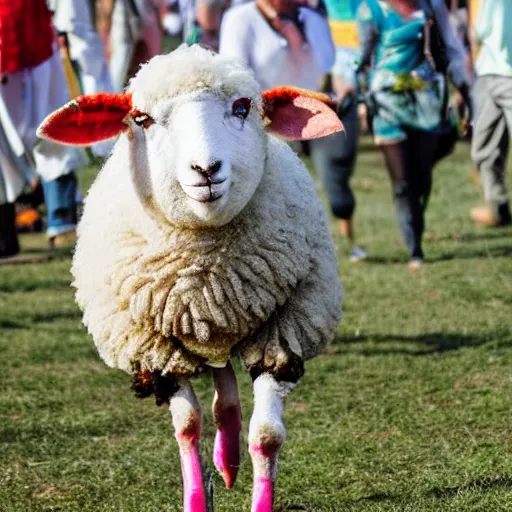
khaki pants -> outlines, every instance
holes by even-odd
[[[506,165],[509,148],[509,140],[512,133],[512,77],[508,77],[493,75],[485,75],[477,78],[474,90],[474,97],[476,112],[472,146],[472,157],[479,170],[485,199],[488,203],[497,217],[498,221],[507,219],[500,219],[504,210],[508,212],[508,204],[509,200],[506,185]]]

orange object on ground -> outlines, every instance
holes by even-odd
[[[31,208],[22,211],[16,214],[16,227],[17,231],[32,231],[36,230],[36,224],[41,222],[41,217],[37,210]]]

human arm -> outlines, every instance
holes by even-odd
[[[311,47],[315,59],[325,73],[329,72],[334,64],[335,58],[335,51],[328,23],[326,17],[314,10],[309,8],[299,8],[299,20],[303,23],[305,39]]]
[[[480,45],[483,41],[483,40],[490,36],[492,32],[492,1],[488,0],[481,0],[481,5],[478,14],[476,18],[475,29],[476,40]]]
[[[458,90],[467,88],[468,78],[466,71],[466,64],[468,56],[449,19],[449,13],[444,0],[430,0],[435,16],[440,33],[446,48],[446,52],[449,63],[448,70],[448,75],[451,81]]]
[[[95,0],[96,18],[96,29],[104,46],[107,59],[108,61],[110,58],[110,35],[112,24],[112,20],[113,12],[116,0]]]
[[[364,72],[371,66],[380,35],[379,30],[378,21],[375,17],[374,13],[371,8],[371,4],[365,0],[363,0],[357,11],[356,19],[358,24],[359,38],[360,42],[361,54],[360,62],[356,72]]]

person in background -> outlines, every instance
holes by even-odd
[[[167,0],[166,5],[165,12],[162,19],[162,24],[165,31],[169,36],[176,37],[182,35],[183,28],[183,23],[182,14],[180,10],[180,5],[178,0]]]
[[[476,112],[472,144],[472,158],[478,168],[486,206],[474,208],[470,214],[474,223],[490,226],[501,226],[508,225],[512,222],[508,193],[505,181],[507,159],[509,151],[509,140],[512,127],[512,33],[510,29],[512,25],[512,2],[508,0],[482,0],[476,27],[476,35],[480,48],[476,64],[477,77],[474,90]]]
[[[18,158],[23,153],[32,156],[36,171],[42,182],[47,213],[47,233],[51,246],[64,245],[73,238],[77,220],[77,180],[74,172],[81,164],[79,153],[75,149],[40,140],[36,136],[37,128],[47,115],[67,102],[69,97],[62,63],[60,59],[52,23],[52,14],[48,9],[46,0],[12,0],[0,3],[0,120],[10,148]]]
[[[462,48],[454,54],[451,49],[458,42],[448,19],[448,12],[443,0],[439,2],[429,2],[434,11],[429,13],[428,5],[419,0],[363,0],[358,12],[362,45],[361,70],[369,70],[369,88],[373,111],[373,130],[375,142],[382,151],[393,189],[393,194],[401,231],[409,252],[409,268],[414,271],[422,267],[424,257],[422,241],[425,224],[424,217],[432,185],[432,172],[439,140],[438,131],[440,127],[446,85],[443,75],[437,72],[427,54],[425,40],[429,14],[433,15],[447,50],[452,81],[458,87],[467,89],[464,67],[465,56]]]
[[[72,68],[66,72],[71,73],[78,77],[77,87],[78,91],[71,92],[75,87],[69,87],[72,98],[78,94],[95,94],[101,92],[113,92],[113,86],[102,42],[94,26],[93,11],[90,4],[81,0],[47,0],[49,7],[53,12],[53,22],[62,40],[61,50],[69,53],[63,57],[63,62],[70,62]],[[108,141],[95,144],[91,147],[93,155],[100,157],[106,157],[112,148],[112,143]],[[68,84],[72,83],[74,76],[68,77]]]
[[[310,156],[314,167],[322,181],[333,215],[339,219],[338,225],[340,233],[349,242],[351,249],[350,262],[356,262],[366,259],[368,255],[366,251],[356,245],[353,221],[353,216],[356,204],[355,198],[350,186],[350,180],[355,168],[359,128],[356,75],[356,63],[359,57],[359,45],[356,20],[356,13],[360,0],[326,0],[325,5],[327,10],[331,32],[336,51],[336,58],[330,74],[330,91],[339,105],[338,112],[346,130],[315,141],[310,146]]]
[[[35,189],[37,182],[37,176],[33,173],[29,159],[22,142],[12,125],[6,131],[4,124],[0,121],[0,258],[4,258],[14,256],[19,253],[20,247],[17,234],[15,202],[22,195],[26,182],[31,183]],[[9,122],[4,115],[0,115],[0,120]],[[3,104],[0,109],[4,108]]]
[[[183,4],[183,8],[188,10],[187,32],[184,36],[184,41],[188,44],[199,44],[216,52],[219,50],[219,39],[221,20],[224,13],[230,5],[229,0],[184,0]]]
[[[324,16],[308,6],[304,0],[257,0],[229,9],[223,16],[220,34],[220,54],[232,57],[253,70],[257,80],[263,89],[281,85],[291,85],[318,91],[325,73],[329,72],[334,62],[335,55],[327,21]]]
[[[262,89],[283,85],[290,85],[318,91],[325,75],[331,71],[336,57],[327,19],[321,9],[316,9],[301,0],[258,0],[234,7],[227,11],[222,20],[220,36],[220,53],[236,58],[243,64],[252,68]],[[354,168],[357,138],[357,105],[353,98],[353,61],[350,67],[341,54],[333,78],[336,97],[341,103],[342,120],[347,123],[347,133],[336,134],[309,142],[309,150],[313,165],[323,182],[334,214],[340,218],[340,230],[352,243],[354,238],[351,218],[356,204],[348,181]],[[361,249],[353,246],[351,257],[353,262],[365,258],[367,254]]]
[[[138,70],[139,66],[161,52],[162,47],[163,29],[161,21],[166,9],[166,0],[98,0],[97,9],[97,28],[105,47],[114,91],[119,93],[123,91],[129,78]]]

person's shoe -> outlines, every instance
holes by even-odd
[[[409,270],[413,272],[420,271],[423,267],[423,260],[420,258],[414,258],[409,261],[408,266]]]
[[[358,247],[354,247],[351,252],[350,261],[352,263],[356,263],[367,259],[368,258],[368,254],[365,250]]]
[[[470,216],[472,220],[475,224],[484,225],[494,227],[498,225],[498,221],[490,208],[486,206],[481,207],[477,207],[473,208],[470,212]]]
[[[51,249],[58,248],[62,248],[72,246],[76,241],[76,231],[70,231],[65,233],[54,236],[49,238],[49,244]]]

